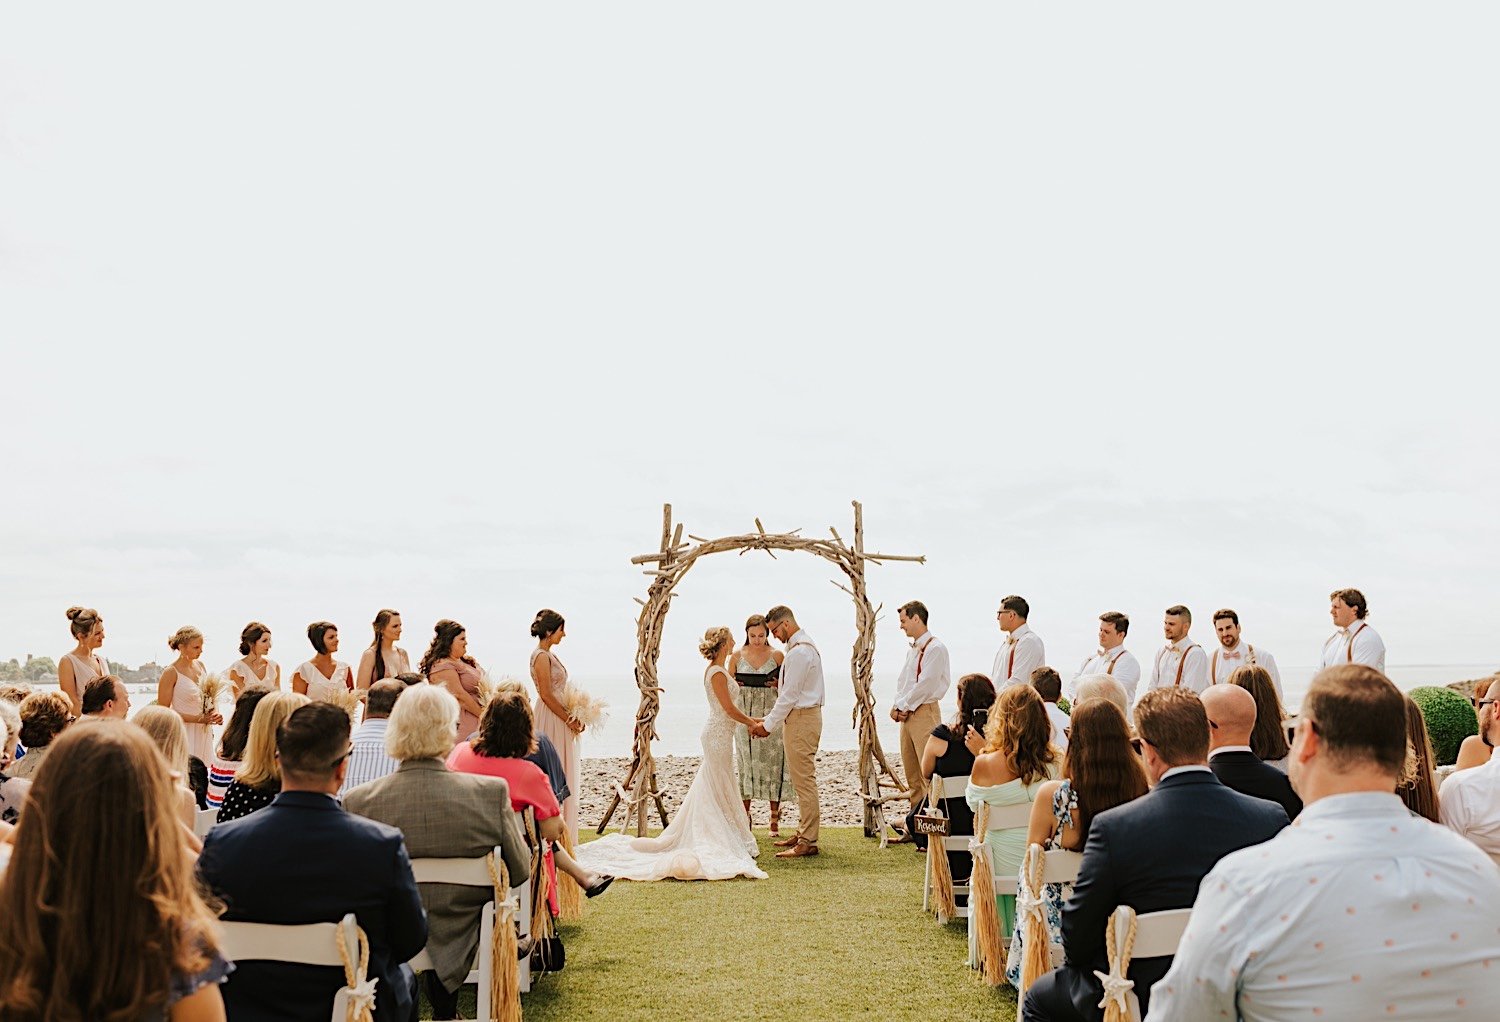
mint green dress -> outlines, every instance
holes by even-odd
[[[1041,785],[1052,778],[1048,777],[1024,786],[1019,778],[999,785],[977,786],[971,782],[966,789],[966,800],[977,816],[981,805],[987,803],[993,808],[1034,803],[1036,794]],[[984,837],[992,857],[995,873],[1000,876],[1017,875],[1024,860],[1027,844],[1028,826],[1015,828],[989,829]],[[1007,937],[1013,933],[1015,921],[1015,897],[1011,895],[996,895],[1003,934]]]
[[[742,800],[764,800],[778,803],[795,801],[781,735],[779,730],[768,738],[751,740],[745,724],[736,727],[735,754]],[[733,696],[740,711],[753,718],[764,718],[774,706],[779,689],[768,687],[752,687],[735,683]],[[757,674],[771,676],[779,673],[779,666],[773,656],[758,670],[741,656],[734,659],[733,667],[736,674]]]

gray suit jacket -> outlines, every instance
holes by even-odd
[[[398,828],[403,833],[409,858],[478,858],[500,845],[513,887],[526,882],[532,858],[523,838],[519,816],[512,811],[508,782],[499,778],[451,772],[440,759],[402,761],[395,773],[356,787],[344,795],[343,804],[351,812]],[[481,910],[493,893],[480,887],[419,883],[420,897],[428,914],[429,934],[427,946],[438,974],[447,990],[455,990],[469,973],[478,951]]]

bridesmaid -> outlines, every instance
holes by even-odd
[[[319,621],[309,625],[307,631],[308,638],[315,651],[314,657],[299,666],[292,679],[292,688],[295,693],[305,695],[313,702],[328,702],[339,689],[352,690],[354,685],[352,669],[347,664],[334,659],[333,654],[339,650],[339,638],[337,626],[327,621]]]
[[[753,799],[764,799],[770,802],[770,835],[778,838],[782,798],[790,789],[790,778],[781,737],[779,732],[766,739],[751,739],[744,725],[736,729],[736,757],[743,805],[748,819]],[[783,654],[769,647],[768,632],[764,616],[757,614],[747,620],[745,628],[746,644],[733,656],[734,672],[737,683],[736,702],[743,714],[758,719],[764,718],[775,704]]]
[[[373,622],[374,637],[372,643],[363,654],[358,665],[356,687],[363,693],[375,682],[396,677],[401,674],[410,672],[410,661],[406,651],[394,645],[402,634],[402,621],[398,611],[383,608],[377,614]]]
[[[483,710],[479,696],[480,669],[475,659],[467,654],[466,630],[460,623],[446,619],[436,622],[434,636],[420,664],[421,673],[427,676],[430,683],[442,686],[455,697],[460,707],[460,717],[457,729],[457,742],[467,741],[477,730]]]
[[[561,756],[571,794],[563,803],[565,828],[576,843],[578,830],[578,793],[580,789],[579,761],[577,739],[584,730],[584,725],[571,715],[562,701],[568,684],[568,671],[552,650],[565,638],[565,619],[554,610],[544,609],[538,612],[530,628],[530,634],[538,640],[538,647],[531,653],[530,672],[538,693],[534,714],[537,731],[546,735]]]
[[[204,642],[203,634],[193,626],[183,626],[167,640],[169,648],[178,654],[176,660],[165,669],[159,679],[157,704],[175,711],[182,719],[186,727],[189,754],[208,764],[213,758],[213,725],[222,723],[222,718],[216,709],[204,714],[199,686],[207,671],[200,659]]]
[[[280,688],[280,666],[267,656],[272,644],[271,632],[268,626],[258,622],[251,622],[242,631],[239,648],[242,658],[230,666],[228,671],[233,687],[233,693],[236,700],[247,687],[255,686],[276,690]]]
[[[65,613],[70,622],[70,630],[77,643],[74,650],[63,655],[58,664],[58,676],[59,688],[70,700],[74,717],[82,716],[82,692],[90,681],[109,674],[107,661],[95,652],[106,639],[102,619],[96,610],[73,605]]]

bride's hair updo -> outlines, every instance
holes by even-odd
[[[732,634],[728,628],[723,626],[709,628],[705,633],[703,640],[699,645],[699,651],[707,660],[712,660],[726,642],[733,643]]]

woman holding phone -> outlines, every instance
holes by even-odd
[[[996,698],[996,691],[990,679],[982,674],[970,674],[961,678],[956,687],[957,711],[948,722],[939,723],[929,734],[922,756],[922,777],[930,778],[935,773],[945,778],[967,777],[971,773],[975,757],[965,744],[965,737],[971,728],[982,734],[987,724],[989,711]],[[973,812],[963,795],[943,799],[943,809],[950,821],[952,835],[970,835],[973,831]],[[968,876],[971,871],[972,857],[967,851],[948,853],[950,873],[955,879]],[[916,833],[914,822],[919,806],[908,814],[906,822],[907,830],[920,850],[926,850],[927,836]]]

